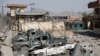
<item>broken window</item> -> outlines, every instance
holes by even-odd
[[[44,40],[48,40],[47,39],[48,36],[42,36],[43,41]]]
[[[83,27],[83,24],[80,24],[80,27]]]
[[[33,35],[35,35],[35,32],[30,33]]]
[[[39,36],[38,38],[34,39],[40,41],[41,40]]]
[[[75,27],[77,27],[77,24],[75,24]]]

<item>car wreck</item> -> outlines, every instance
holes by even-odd
[[[22,32],[17,35],[11,39],[14,41],[12,41],[13,47],[13,51],[21,51],[22,54],[19,55],[23,55],[26,56],[31,55],[29,56],[34,55],[42,53],[41,52],[46,55],[61,54],[59,53],[63,53],[67,50],[65,49],[73,49],[75,45],[75,43],[73,44],[67,44],[67,38],[65,37],[61,38],[57,38],[53,36],[48,32],[43,32],[39,30],[29,29],[31,30],[29,30],[26,32]],[[54,51],[55,51],[55,53],[50,53],[52,52],[53,51]],[[48,53],[46,54],[46,52],[48,49]],[[59,51],[61,52],[56,52],[57,51]],[[50,50],[51,50],[53,50],[51,51]]]

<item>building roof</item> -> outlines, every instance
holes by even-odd
[[[79,18],[82,17],[81,11],[80,13],[78,12],[65,11],[64,12],[56,13],[50,13],[50,16],[56,17],[55,16],[61,17],[59,16],[63,17],[74,16],[75,18]]]
[[[66,17],[68,15],[57,13],[51,11],[43,10],[45,9],[36,8],[32,8],[32,12],[35,13],[44,13],[48,12],[49,14],[49,16],[58,16],[56,17],[61,16],[65,16]]]
[[[18,15],[25,15],[23,16],[28,15],[36,15],[34,16],[39,15],[44,15],[44,13],[38,13],[28,12],[24,12],[22,13],[15,13]]]
[[[32,11],[29,11],[21,13],[15,13],[18,15],[42,15],[46,14],[47,11],[42,9],[34,8],[32,8]]]
[[[98,0],[97,1],[91,2],[88,4],[88,8],[91,8],[100,7],[100,1]]]
[[[15,8],[26,8],[28,6],[25,4],[7,4],[7,7],[10,8],[14,7]]]
[[[33,8],[31,9],[33,10],[28,12],[39,13],[45,13],[49,11],[43,9],[37,8]]]

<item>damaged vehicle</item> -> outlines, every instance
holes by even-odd
[[[35,30],[31,29],[26,32],[24,32],[20,33],[13,38],[12,39],[13,47],[13,51],[19,51],[20,49],[21,53],[20,55],[28,56],[30,53],[37,49],[41,49],[48,48],[48,46],[53,45],[60,45],[61,46],[66,45],[67,40],[66,37],[62,38],[57,38],[53,36],[48,32],[43,32],[39,30]]]
[[[51,45],[47,47],[42,49],[36,48],[32,51],[30,52],[30,56],[40,56],[38,55],[43,56],[58,55],[65,54],[66,54],[66,50],[69,49],[73,49],[75,47],[76,43],[72,44],[68,44],[61,46],[63,45]]]
[[[94,56],[91,43],[83,42],[81,43],[76,44],[74,49],[71,54],[71,56]]]
[[[20,50],[21,47],[25,46],[29,48],[30,47],[30,43],[34,41],[33,40],[39,35],[41,35],[42,31],[40,34],[39,32],[41,31],[37,30],[29,29],[31,30],[29,30],[26,32],[17,33],[19,34],[17,35],[16,36],[12,38],[13,50]]]
[[[13,46],[12,49],[13,47],[13,51],[20,51],[19,55],[20,55],[28,56],[29,48],[32,48],[37,46],[41,46],[41,45],[40,41],[35,40],[34,42],[34,39],[38,37],[37,36],[42,34],[42,31],[38,30],[35,30],[31,29],[26,32],[17,33],[19,34],[17,35],[16,36],[12,38],[12,42]],[[20,53],[21,53],[22,54],[20,54]]]

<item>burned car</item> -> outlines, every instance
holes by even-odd
[[[22,54],[20,55],[26,55],[26,56],[31,52],[37,49],[42,49],[47,47],[51,45],[60,44],[61,45],[66,44],[67,40],[66,38],[57,38],[53,36],[48,32],[43,32],[39,30],[29,29],[31,30],[29,30],[26,32],[22,32],[17,35],[16,36],[12,38],[13,50],[14,51],[19,51],[20,50]]]
[[[28,38],[25,32],[21,33],[18,33],[18,35],[12,38],[13,49],[14,51],[18,50],[23,46],[27,46],[28,48],[29,44]]]
[[[19,34],[17,35],[16,36],[12,38],[12,42],[13,46],[12,49],[13,47],[13,51],[18,51],[19,52],[20,50],[20,53],[17,54],[21,55],[28,56],[29,48],[33,48],[38,46],[42,46],[41,45],[40,41],[35,40],[34,42],[34,40],[39,34],[40,36],[42,32],[40,33],[39,31],[41,30],[35,30],[31,29],[26,32],[17,33]]]
[[[26,32],[17,33],[19,34],[17,35],[16,36],[12,38],[13,50],[20,50],[21,47],[25,46],[29,48],[30,48],[30,43],[33,42],[34,39],[39,35],[41,35],[42,31],[41,34],[39,30],[35,30],[31,29]]]

